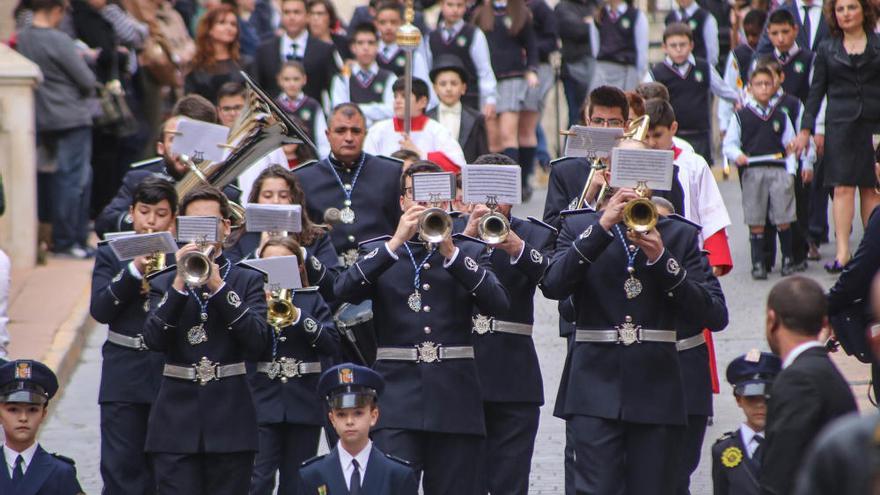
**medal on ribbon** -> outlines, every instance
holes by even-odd
[[[625,281],[623,286],[627,299],[633,299],[640,295],[643,289],[641,281],[634,276],[635,273],[634,260],[640,249],[632,245],[627,246],[625,238],[618,224],[615,228],[621,240],[628,261],[627,266],[627,271],[630,277]]]
[[[420,273],[427,261],[433,254],[435,250],[434,248],[429,249],[423,260],[418,264],[408,244],[404,242],[404,246],[414,267],[415,272],[414,279],[414,292],[410,294],[407,300],[408,307],[415,312],[420,312],[422,309],[422,298],[419,290],[420,282]]]

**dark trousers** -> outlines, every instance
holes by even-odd
[[[243,495],[248,493],[253,467],[255,452],[236,452],[232,453],[200,453],[190,454],[168,453],[153,453],[152,457],[158,488],[157,495]]]
[[[808,224],[809,240],[817,245],[828,241],[829,229],[827,209],[828,211],[829,188],[824,187],[824,167],[823,160],[821,159],[814,164],[814,177],[812,182],[809,187],[809,219]]]
[[[479,492],[480,469],[479,454],[484,438],[477,435],[438,433],[413,430],[393,429],[386,428],[373,432],[373,439],[379,449],[384,452],[409,461],[418,480],[422,476],[422,486],[424,495],[444,495],[449,494],[464,495],[475,494]]]
[[[115,402],[100,403],[101,451],[100,468],[103,484],[103,495],[145,495],[155,493],[155,483],[152,466],[144,450],[148,416],[152,405],[146,404]]]
[[[791,225],[792,231],[792,258],[795,263],[805,262],[808,249],[809,200],[810,201],[809,189],[810,185],[804,185],[799,172],[794,176],[794,189],[796,205],[796,222]]]
[[[50,208],[52,223],[53,249],[57,251],[67,250],[77,245],[85,246],[89,234],[88,217],[92,180],[91,160],[92,150],[92,127],[80,127],[61,131],[38,133],[38,143],[46,148],[55,160],[56,168],[48,180],[40,181],[39,196],[47,196],[51,199],[41,198],[42,209]]]
[[[539,423],[540,409],[538,404],[528,403],[483,402],[487,433],[483,455],[483,474],[482,493],[518,495],[528,494],[530,468]]]
[[[583,117],[581,113],[581,108],[589,93],[596,60],[591,57],[584,57],[583,59],[574,63],[564,62],[562,66],[561,77],[568,110],[569,127],[570,126],[582,123]]]
[[[566,422],[565,429],[564,464],[564,489],[566,495],[575,495],[576,478],[575,457],[574,447],[575,443],[574,436],[574,432],[569,422]]]
[[[680,446],[681,450],[679,456],[678,480],[676,493],[679,495],[689,495],[689,489],[690,477],[699,465],[702,447],[708,422],[708,416],[696,415],[689,415],[688,420],[688,425],[685,430]]]
[[[263,425],[259,426],[259,450],[254,461],[253,475],[251,480],[250,491],[251,495],[272,495],[275,485],[275,473],[279,472],[279,495],[297,495],[299,467],[302,463],[317,454],[321,428],[317,426],[281,423],[277,424]]]
[[[670,495],[674,493],[678,459],[678,448],[684,428],[679,426],[640,424],[587,416],[575,415],[568,420],[573,429],[575,446],[576,494],[627,495]]]

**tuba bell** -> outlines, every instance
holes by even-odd
[[[299,309],[293,305],[292,298],[292,291],[289,289],[280,289],[271,291],[267,299],[268,310],[267,315],[268,324],[277,329],[280,329],[290,325],[299,318]]]
[[[481,218],[477,226],[479,237],[488,244],[492,245],[503,243],[509,235],[510,229],[510,223],[507,217],[497,211],[497,202],[494,197],[490,197],[486,204],[492,210]]]

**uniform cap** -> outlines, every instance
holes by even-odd
[[[0,402],[7,403],[18,403],[45,404],[54,396],[58,388],[57,378],[53,371],[42,363],[30,360],[16,360],[0,365]]]
[[[769,390],[769,386],[781,370],[781,360],[774,354],[753,350],[748,353],[738,357],[729,364],[726,371],[727,380],[734,388],[734,394],[741,396],[755,396],[766,395]]]
[[[361,407],[373,403],[381,394],[384,388],[384,380],[378,373],[369,368],[351,363],[343,363],[329,369],[322,373],[318,385],[318,391],[321,397],[325,398],[332,409],[339,409]]]

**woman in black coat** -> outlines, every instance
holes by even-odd
[[[813,79],[795,149],[803,149],[814,130],[817,115],[823,98],[827,97],[826,119],[825,186],[834,188],[833,212],[836,238],[836,256],[834,261],[826,265],[826,271],[839,273],[850,258],[849,238],[854,217],[855,191],[859,189],[861,217],[864,224],[880,201],[880,195],[876,191],[877,181],[874,174],[872,136],[880,127],[880,37],[874,33],[876,14],[868,0],[827,0],[824,7],[826,19],[833,36],[819,44],[815,63]]]

